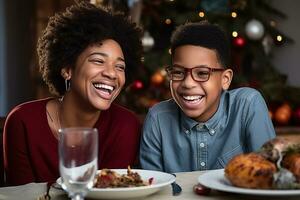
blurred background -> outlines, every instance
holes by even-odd
[[[216,23],[223,27],[230,40],[232,51],[231,67],[235,73],[232,88],[247,86],[258,89],[263,95],[267,103],[273,121],[276,126],[300,126],[300,68],[299,63],[300,41],[300,31],[298,27],[300,15],[300,1],[287,0],[283,1],[279,0],[91,0],[90,2],[97,4],[109,5],[116,9],[121,10],[131,15],[133,20],[143,29],[144,34],[143,39],[144,53],[143,64],[136,73],[136,77],[133,83],[123,90],[117,101],[136,112],[143,117],[149,108],[157,102],[170,98],[168,82],[164,69],[166,65],[170,64],[169,39],[174,28],[180,24],[190,21],[208,20],[212,23]],[[38,71],[38,62],[36,52],[36,46],[37,40],[46,26],[48,20],[55,12],[62,11],[68,6],[74,4],[74,0],[0,0],[0,116],[6,116],[11,109],[18,104],[27,101],[50,96],[48,89],[43,82]]]

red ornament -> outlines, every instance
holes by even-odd
[[[142,81],[138,80],[135,80],[132,84],[132,86],[131,87],[136,90],[138,90],[143,89],[144,85]]]
[[[236,37],[235,39],[234,37],[233,44],[237,47],[244,47],[246,43],[245,39],[242,37]]]
[[[276,122],[277,122],[282,125],[284,125],[288,124],[288,123],[290,119],[292,114],[292,110],[289,104],[285,103],[279,107],[276,111],[275,114],[275,118]]]
[[[158,71],[154,73],[151,77],[151,83],[153,83],[155,85],[159,85],[163,83],[164,82],[164,78],[160,71]]]
[[[300,107],[296,109],[293,114],[293,118],[294,118],[296,123],[299,124],[300,124]]]

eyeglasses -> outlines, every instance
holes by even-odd
[[[180,81],[184,80],[188,72],[190,73],[193,80],[199,82],[204,82],[208,81],[212,72],[220,72],[225,70],[226,69],[218,68],[213,68],[201,66],[202,67],[187,68],[171,65],[166,68],[166,72],[167,72],[169,78],[174,81]]]

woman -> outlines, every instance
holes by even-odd
[[[17,185],[32,182],[47,182],[54,181],[59,177],[58,152],[58,129],[68,127],[96,127],[99,132],[99,168],[124,168],[135,163],[140,140],[140,124],[136,116],[126,109],[113,103],[114,99],[118,96],[125,83],[125,74],[129,80],[130,70],[132,74],[140,64],[142,48],[140,38],[141,34],[139,29],[122,14],[113,12],[86,2],[82,2],[72,6],[65,11],[50,18],[48,25],[38,43],[38,53],[40,64],[40,70],[44,80],[54,94],[58,94],[59,98],[49,98],[25,103],[18,106],[11,111],[7,118],[4,130],[4,147],[6,180],[8,185]]]

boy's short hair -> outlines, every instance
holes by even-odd
[[[171,52],[173,56],[176,48],[180,46],[187,45],[192,45],[199,46],[214,50],[216,51],[218,60],[224,68],[228,68],[230,56],[230,51],[229,42],[227,37],[225,33],[219,26],[211,24],[206,21],[199,21],[201,22],[190,23],[190,22],[179,26],[173,33],[171,39]]]

